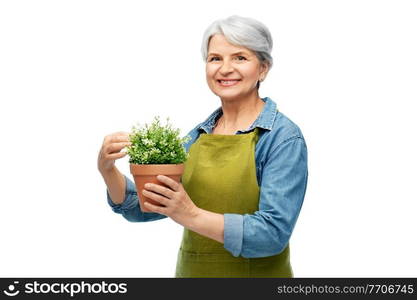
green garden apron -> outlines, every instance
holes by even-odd
[[[189,156],[185,164],[185,168],[181,181],[188,194],[198,208],[221,214],[227,213],[244,214],[251,214],[258,210],[260,189],[257,183],[255,157],[255,145],[258,140],[258,128],[251,132],[246,134],[229,135],[201,134],[196,142],[190,147]],[[294,277],[290,263],[289,244],[280,254],[268,257],[254,258],[235,257],[225,249],[223,244],[184,228],[183,237],[178,254],[176,270],[176,277],[290,277]]]

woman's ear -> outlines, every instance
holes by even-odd
[[[261,81],[262,82],[266,77],[269,71],[269,64],[265,62],[262,62],[260,68],[260,74],[259,81]]]

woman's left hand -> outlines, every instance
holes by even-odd
[[[190,223],[198,214],[199,209],[192,201],[185,190],[182,184],[166,176],[158,175],[157,179],[169,187],[169,188],[156,184],[149,183],[145,184],[145,188],[142,193],[145,196],[165,206],[164,208],[145,201],[145,205],[153,212],[168,216],[176,222],[184,226]]]

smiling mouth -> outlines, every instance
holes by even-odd
[[[222,86],[227,87],[236,85],[240,80],[217,80],[218,83]]]

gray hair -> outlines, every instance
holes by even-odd
[[[234,15],[224,19],[219,19],[215,21],[208,27],[204,33],[201,50],[204,62],[207,62],[208,51],[208,47],[211,36],[215,34],[222,34],[231,43],[236,45],[245,47],[253,51],[261,62],[266,62],[271,69],[273,62],[271,54],[273,43],[271,35],[267,27],[262,23],[254,19],[250,18]]]

